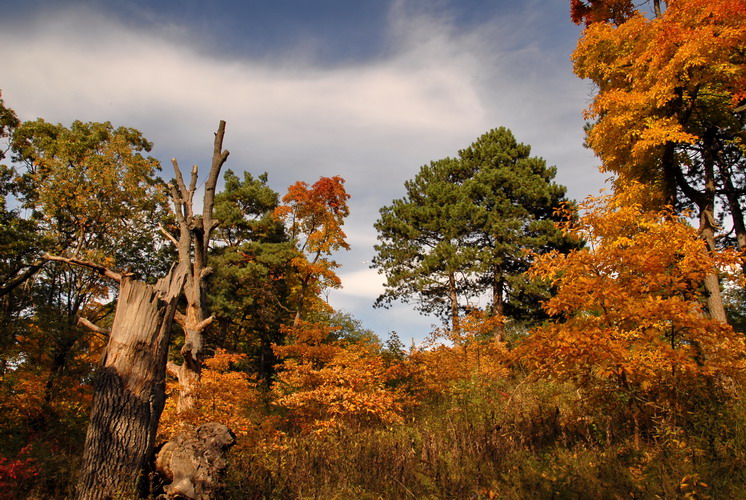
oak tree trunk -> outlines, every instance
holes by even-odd
[[[77,491],[78,498],[86,500],[136,497],[146,492],[148,466],[153,450],[156,431],[165,400],[165,368],[171,326],[178,299],[182,292],[185,276],[184,267],[178,266],[154,286],[122,276],[115,316],[103,361],[94,383],[95,392]]]

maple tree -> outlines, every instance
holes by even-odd
[[[323,289],[340,287],[341,283],[334,272],[339,264],[327,257],[337,250],[350,248],[345,240],[346,236],[342,228],[345,218],[350,214],[347,202],[350,196],[344,189],[344,179],[338,176],[321,178],[310,187],[306,182],[299,181],[290,186],[287,193],[282,199],[283,205],[278,206],[274,212],[276,217],[287,224],[290,237],[295,241],[299,254],[290,262],[297,274],[297,284],[293,286],[291,301],[295,302],[294,324],[299,324],[311,297],[316,297]]]
[[[573,382],[591,398],[612,396],[629,402],[623,410],[636,428],[645,414],[648,421],[658,411],[671,418],[686,401],[688,389],[699,384],[716,386],[731,378],[740,379],[746,366],[742,357],[745,340],[728,325],[704,314],[702,283],[714,267],[731,271],[739,267],[742,259],[733,251],[711,252],[697,235],[696,230],[669,211],[646,211],[637,200],[645,198],[646,189],[632,184],[628,189],[613,196],[590,198],[580,205],[583,214],[576,223],[566,223],[566,230],[589,241],[589,246],[565,255],[555,252],[539,257],[531,269],[532,274],[550,281],[558,290],[544,307],[555,320],[534,330],[516,351],[515,357],[530,364],[537,374]]]
[[[744,115],[736,110],[746,96],[746,73],[743,46],[746,12],[742,0],[716,0],[708,2],[676,0],[667,2],[665,10],[658,8],[651,20],[637,10],[619,23],[591,22],[584,31],[573,57],[575,73],[596,83],[598,91],[586,113],[587,118],[596,120],[588,130],[587,143],[601,157],[603,170],[618,174],[617,183],[621,187],[634,180],[652,183],[663,193],[663,203],[680,208],[691,204],[697,208],[702,236],[711,250],[715,250],[719,207],[729,215],[738,247],[746,250],[746,230],[741,199],[745,186],[741,168],[744,154]],[[716,276],[713,271],[707,281],[710,314],[725,322]]]
[[[338,327],[325,323],[311,323],[302,321],[288,329],[288,335],[293,341],[287,345],[274,347],[275,352],[282,361],[273,390],[276,395],[275,404],[288,410],[294,423],[307,431],[322,432],[339,427],[358,428],[375,424],[397,423],[402,421],[402,395],[386,387],[387,371],[376,344],[371,342],[347,342],[343,339],[336,340]]]
[[[422,392],[436,394],[455,390],[454,383],[465,381],[474,381],[478,384],[488,384],[509,375],[508,363],[509,359],[508,350],[504,342],[495,336],[494,332],[501,329],[506,317],[494,315],[490,312],[469,307],[466,313],[461,319],[458,330],[443,328],[435,329],[428,338],[424,348],[419,349],[411,355],[407,362],[422,368],[418,372],[411,367],[407,367],[417,379]]]

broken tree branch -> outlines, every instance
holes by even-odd
[[[62,262],[87,268],[92,270],[103,276],[121,283],[122,278],[132,274],[130,273],[119,274],[109,269],[104,266],[80,259],[76,258],[69,258],[47,254],[43,254],[42,259],[49,261]]]
[[[96,325],[86,318],[79,315],[77,322],[80,325],[84,326],[94,332],[106,335],[110,335],[110,330]]]

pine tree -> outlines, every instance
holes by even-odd
[[[394,301],[417,301],[416,307],[423,313],[434,313],[449,318],[453,330],[459,330],[459,315],[463,300],[490,294],[492,313],[524,321],[542,314],[537,303],[547,295],[547,289],[523,276],[532,259],[532,252],[541,253],[554,249],[568,249],[574,245],[554,225],[555,211],[564,201],[565,188],[552,182],[557,169],[547,166],[543,159],[530,156],[530,147],[517,142],[511,132],[504,127],[487,132],[469,147],[459,152],[458,158],[447,158],[424,166],[414,180],[406,182],[406,196],[381,209],[381,216],[375,226],[380,235],[373,266],[386,276],[385,292],[376,301],[377,306],[387,306]]]

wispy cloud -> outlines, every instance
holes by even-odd
[[[414,176],[422,164],[455,153],[492,127],[504,125],[512,129],[520,141],[534,145],[534,152],[560,167],[559,181],[571,186],[571,196],[582,196],[597,189],[600,177],[593,170],[594,159],[579,146],[582,139],[580,111],[584,104],[584,85],[569,74],[569,63],[527,33],[531,21],[523,17],[496,17],[464,31],[446,15],[410,8],[411,2],[397,2],[389,13],[387,50],[379,57],[355,63],[322,67],[300,49],[269,60],[219,56],[204,50],[186,25],[148,23],[147,29],[130,26],[103,12],[76,6],[42,12],[22,23],[0,26],[0,58],[3,62],[2,89],[6,100],[25,120],[37,117],[68,123],[74,119],[105,121],[138,128],[157,145],[154,154],[164,163],[174,155],[183,163],[207,165],[212,134],[219,118],[228,121],[226,147],[232,151],[227,168],[270,173],[270,182],[280,193],[294,180],[314,181],[321,175],[343,175],[351,195],[351,215],[346,227],[354,251],[340,257],[346,288],[330,296],[374,328],[390,324],[389,316],[374,315],[369,306],[380,291],[381,277],[366,269],[375,236],[372,226],[380,207],[403,194],[403,181]],[[419,324],[426,329],[434,320],[424,319]]]

